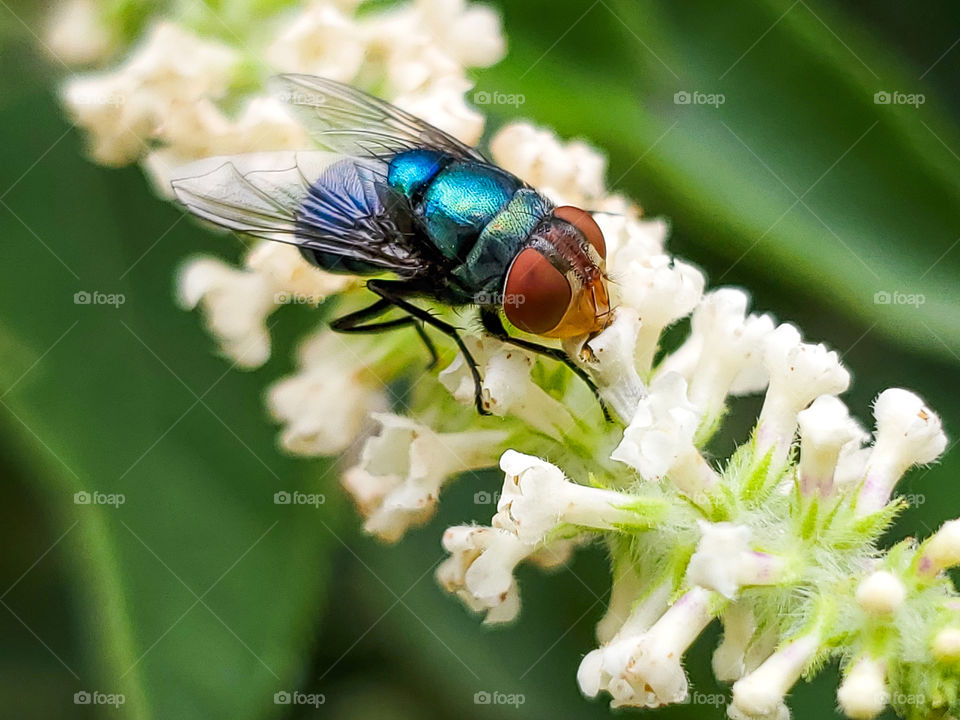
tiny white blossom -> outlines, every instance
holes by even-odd
[[[510,621],[515,618],[520,608],[519,591],[513,574],[517,565],[530,555],[532,548],[520,540],[515,534],[498,528],[469,526],[449,527],[443,535],[443,547],[451,556],[438,567],[436,574],[438,581],[449,592],[456,594],[469,607],[476,612],[486,612],[485,622],[491,624]]]
[[[757,630],[756,616],[749,604],[735,602],[728,605],[721,617],[723,625],[723,634],[721,642],[713,653],[712,666],[715,677],[721,681],[731,682],[740,678],[751,668],[747,668],[747,651]]]
[[[774,466],[784,461],[797,428],[797,414],[820,395],[835,395],[847,389],[850,381],[850,374],[841,364],[836,352],[827,350],[825,346],[803,343],[799,332],[793,325],[783,324],[767,337],[764,352],[764,363],[770,375],[769,385],[757,425],[757,440],[760,453],[774,448]]]
[[[345,82],[352,80],[364,64],[368,40],[363,27],[348,14],[334,4],[320,0],[313,2],[292,18],[266,50],[266,57],[279,71],[310,74]]]
[[[64,101],[77,123],[88,132],[93,157],[99,162],[109,165],[123,165],[139,157],[146,148],[145,142],[177,106],[186,112],[202,99],[219,97],[226,89],[239,65],[240,54],[228,46],[198,37],[169,22],[160,22],[154,26],[141,45],[136,48],[124,64],[114,71],[78,77],[67,84],[64,91]]]
[[[370,367],[379,355],[371,350],[369,338],[345,337],[326,329],[309,338],[299,349],[299,370],[294,374],[280,380],[270,388],[267,398],[268,407],[272,415],[285,425],[281,434],[281,443],[289,452],[302,455],[329,455],[341,452],[348,448],[362,432],[371,413],[386,410],[388,405],[383,382]]]
[[[262,275],[241,270],[214,258],[200,258],[189,263],[183,268],[178,283],[179,298],[182,306],[189,309],[201,306],[208,326],[217,339],[224,353],[242,367],[257,367],[266,361],[270,353],[270,339],[265,320],[276,307],[273,285]]]
[[[615,299],[618,295],[620,302],[637,310],[641,319],[636,350],[638,367],[642,376],[648,375],[652,366],[660,335],[667,326],[692,312],[701,299],[705,282],[703,274],[693,266],[662,254],[633,260],[623,265],[618,265],[611,286]]]
[[[917,570],[921,575],[932,576],[937,574],[948,568],[960,565],[960,519],[944,522],[936,533],[929,538],[923,543],[917,565]]]
[[[611,693],[614,707],[622,705],[652,707],[684,701],[688,690],[687,678],[681,664],[682,655],[713,618],[711,608],[713,593],[702,588],[693,588],[680,597],[649,629],[638,634],[622,633],[609,644],[585,657],[578,674],[578,680],[585,695],[594,696],[602,689]]]
[[[568,480],[559,468],[536,457],[509,450],[500,458],[500,466],[506,475],[492,525],[513,531],[524,542],[533,545],[544,541],[552,531],[565,524],[598,529],[607,529],[619,524],[628,525],[637,523],[637,516],[633,511],[622,509],[634,500],[631,496],[610,490],[579,485]]]
[[[596,212],[594,217],[603,232],[607,251],[607,262],[608,272],[615,277],[620,270],[633,262],[639,262],[648,256],[663,254],[669,227],[663,218],[648,219],[640,217],[640,210],[618,196],[610,196],[594,204]]]
[[[606,612],[596,627],[596,638],[602,644],[609,643],[625,624],[632,613],[637,598],[642,596],[646,587],[645,580],[636,571],[632,563],[625,562],[616,567],[611,587],[610,596]],[[653,623],[651,621],[644,629]]]
[[[374,413],[371,418],[380,425],[380,432],[366,440],[361,452],[359,463],[344,473],[343,484],[357,501],[366,520],[365,530],[389,542],[397,541],[410,526],[420,524],[432,514],[444,483],[457,473],[489,466],[495,463],[507,434],[500,431],[478,431],[439,433],[409,418],[385,413]]]
[[[635,350],[641,322],[637,312],[631,308],[622,306],[615,309],[610,324],[601,332],[590,340],[585,336],[565,339],[562,344],[564,351],[592,376],[600,390],[601,395],[615,413],[625,421],[633,416],[640,401],[646,394],[646,388],[637,371],[635,359]]]
[[[960,628],[953,627],[949,627],[941,630],[936,634],[933,640],[931,649],[934,657],[941,661],[950,662],[957,662],[960,658]]]
[[[658,481],[667,475],[675,485],[690,496],[709,490],[717,481],[716,473],[704,459],[692,441],[700,424],[700,412],[687,398],[686,381],[677,373],[668,373],[657,377],[650,389],[650,393],[638,403],[635,414],[624,432],[622,441],[612,453],[611,458],[629,465],[637,470],[643,478],[649,481]]]
[[[243,367],[256,367],[264,363],[270,354],[270,339],[265,320],[283,303],[319,304],[328,296],[345,289],[356,281],[349,276],[327,273],[308,264],[294,247],[265,242],[256,246],[246,257],[247,270],[239,269],[215,259],[202,257],[187,263],[182,270],[177,284],[180,303],[186,308],[202,307],[210,332],[218,339],[224,353]]]
[[[687,577],[691,583],[713,590],[728,598],[734,598],[741,586],[775,584],[782,573],[784,564],[779,557],[751,550],[752,531],[748,527],[728,522],[711,523],[698,519],[701,536],[696,550],[687,565]]]
[[[879,615],[887,615],[899,609],[906,598],[906,588],[900,579],[888,571],[879,570],[870,574],[860,582],[856,592],[856,599],[861,608],[872,614]]]
[[[495,415],[513,415],[523,420],[541,432],[558,438],[573,431],[575,422],[566,407],[547,393],[529,377],[535,360],[529,354],[517,348],[508,346],[493,338],[472,336],[464,339],[480,368],[482,379],[482,399],[485,408]],[[467,364],[462,354],[458,354],[455,360],[439,374],[440,381],[460,403],[474,405],[475,385]]]
[[[734,683],[732,709],[740,712],[743,716],[753,718],[778,718],[785,710],[784,699],[787,693],[797,681],[818,650],[821,641],[818,633],[812,632],[793,640],[770,656],[754,670]]]
[[[102,60],[113,48],[115,41],[113,30],[104,20],[102,10],[94,0],[68,0],[57,8],[51,17],[46,34],[46,44],[59,61],[69,64],[90,64]]]
[[[452,75],[436,81],[426,88],[412,93],[398,96],[395,100],[396,105],[419,117],[430,117],[433,125],[449,133],[469,145],[477,144],[483,132],[485,121],[484,116],[466,103],[464,93],[473,85],[464,78]]]
[[[916,464],[926,464],[934,461],[943,453],[947,443],[939,417],[915,394],[899,388],[892,388],[880,393],[874,405],[874,416],[876,420],[875,442],[866,467],[862,488],[858,496],[858,512],[867,513],[880,509],[887,503],[896,484],[909,467]]]
[[[837,692],[838,703],[847,716],[855,720],[869,720],[880,714],[889,702],[890,696],[886,683],[886,676],[884,662],[865,656],[856,661],[848,670]]]
[[[835,473],[841,449],[852,442],[858,447],[868,436],[858,423],[850,417],[846,405],[836,397],[824,394],[818,398],[806,409],[797,414],[801,442],[799,462],[797,472],[800,482],[801,491],[805,495],[817,493],[825,498],[832,491]]]
[[[705,423],[709,426],[721,415],[728,394],[754,392],[766,385],[766,374],[761,363],[763,343],[773,329],[773,319],[768,315],[748,315],[749,298],[743,291],[732,288],[721,288],[706,294],[692,315],[690,336],[678,350],[666,358],[657,369],[657,375],[675,371],[688,380],[690,400],[702,410]]]
[[[498,132],[491,141],[491,154],[497,163],[543,192],[558,204],[589,205],[591,201],[603,195],[606,160],[603,155],[581,142],[572,141],[563,145],[553,133],[525,122],[518,122],[507,125]]]

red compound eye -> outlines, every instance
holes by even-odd
[[[573,206],[561,206],[554,209],[554,215],[576,227],[585,235],[588,241],[602,258],[606,258],[605,242],[602,231],[590,213]]]
[[[545,256],[533,248],[526,248],[518,254],[508,271],[504,289],[503,308],[507,319],[518,328],[529,333],[541,335],[553,330],[560,322],[567,310],[571,300],[572,290],[565,276],[553,266]]]

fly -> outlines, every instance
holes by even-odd
[[[563,362],[598,392],[587,374],[560,350],[509,334],[501,316],[518,330],[548,339],[596,334],[609,322],[610,304],[605,265],[605,242],[599,226],[588,212],[572,206],[556,206],[536,190],[447,133],[386,102],[335,81],[306,75],[283,75],[274,80],[279,97],[290,103],[318,145],[330,151],[256,153],[203,160],[179,170],[172,186],[180,202],[193,214],[226,228],[252,236],[294,244],[310,262],[327,271],[370,276],[365,286],[379,298],[370,306],[332,321],[332,330],[345,333],[375,332],[413,326],[436,359],[436,352],[423,326],[430,326],[450,337],[463,355],[474,380],[476,408],[485,415],[478,366],[455,327],[410,301],[421,298],[451,307],[477,306],[484,329],[500,340]],[[405,316],[383,321],[382,316],[395,307]]]

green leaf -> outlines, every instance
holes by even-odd
[[[53,654],[64,657],[64,692],[57,705],[72,708],[72,692],[83,690],[125,694],[125,718],[271,718],[285,709],[272,703],[275,691],[302,689],[301,671],[314,645],[326,593],[331,588],[330,563],[345,512],[331,465],[285,459],[275,448],[275,430],[263,412],[261,394],[271,378],[288,369],[291,331],[316,322],[317,314],[303,313],[281,321],[281,357],[259,372],[244,375],[216,356],[198,317],[176,309],[171,295],[175,269],[188,252],[207,249],[236,255],[234,240],[209,234],[154,197],[137,170],[105,171],[81,158],[77,134],[68,131],[51,97],[34,90],[0,107],[1,160],[11,171],[0,211],[0,229],[7,249],[0,270],[0,383],[4,431],[50,511],[53,538],[64,534],[55,551],[65,556],[80,593],[88,652],[76,658],[66,637],[37,632]],[[279,490],[325,493],[328,501],[320,507],[276,505],[273,496]],[[31,605],[30,573],[3,600],[18,615]],[[115,296],[113,304],[76,304],[75,292]],[[77,492],[95,493],[104,503],[77,504]]]

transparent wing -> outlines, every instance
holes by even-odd
[[[285,151],[210,158],[178,168],[171,183],[178,200],[193,214],[218,226],[257,237],[293,244],[317,251],[330,258],[330,263],[352,271],[388,270],[404,275],[413,275],[424,263],[405,223],[407,211],[402,199],[392,196],[382,177],[383,167],[377,162],[348,159],[334,153],[315,151]]]
[[[322,146],[344,154],[362,157],[372,157],[385,160],[398,153],[409,149],[428,148],[441,150],[459,159],[487,163],[482,154],[443,131],[387,102],[336,81],[310,75],[288,74],[273,78],[272,85],[278,98],[294,106],[302,122]]]

